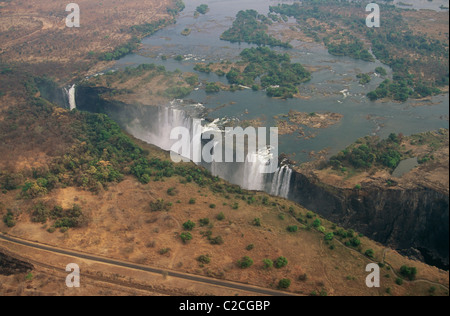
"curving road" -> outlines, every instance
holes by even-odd
[[[292,296],[293,294],[244,284],[235,282],[213,279],[185,273],[170,271],[121,261],[97,256],[63,249],[44,245],[34,242],[27,241],[3,235],[0,235],[0,239],[9,242],[32,248],[46,251],[58,254],[67,255],[73,257],[112,265],[132,269],[153,273],[160,274],[165,273],[169,276],[186,280],[218,286],[230,289],[241,290],[261,295],[276,296]]]

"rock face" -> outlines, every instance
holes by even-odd
[[[411,248],[419,250],[427,263],[448,270],[449,260],[449,196],[426,187],[418,187],[414,189],[388,188],[380,188],[379,186],[363,187],[359,190],[338,188],[324,184],[311,176],[295,172],[291,182],[291,192],[289,198],[328,219],[346,228],[351,228],[381,243],[399,250],[407,250],[411,253]]]

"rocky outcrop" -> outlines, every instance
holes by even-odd
[[[381,243],[399,250],[407,250],[411,254],[411,248],[419,251],[427,263],[448,270],[449,260],[449,195],[425,187],[421,187],[405,189],[397,187],[382,187],[375,185],[363,186],[360,190],[339,188],[322,183],[315,176],[294,172],[291,184],[291,192],[289,198],[297,202],[307,208],[316,212],[325,218],[346,228],[351,228]]]

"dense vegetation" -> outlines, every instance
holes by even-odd
[[[381,140],[376,137],[367,137],[337,154],[331,158],[329,164],[335,168],[340,169],[350,167],[357,169],[369,169],[375,166],[378,166],[388,168],[392,170],[395,169],[403,158],[401,152],[399,151],[400,147],[401,137],[395,134],[391,134],[387,139]]]
[[[383,28],[367,28],[365,21],[365,17],[361,12],[361,4],[357,2],[330,0],[306,0],[301,3],[286,4],[270,7],[271,15],[277,14],[296,18],[303,33],[319,42],[323,42],[331,54],[370,61],[375,60],[363,43],[362,39],[370,44],[373,55],[379,60],[393,69],[393,78],[385,81],[375,90],[367,95],[370,100],[389,98],[403,102],[410,98],[422,98],[440,93],[439,87],[449,85],[448,58],[448,44],[425,34],[414,32],[403,18],[401,10],[392,5],[380,4],[383,15]],[[379,69],[381,76],[387,76],[385,71]]]
[[[293,47],[288,43],[283,42],[267,34],[268,26],[273,22],[263,15],[258,14],[258,12],[254,10],[247,10],[238,12],[236,19],[233,23],[232,27],[226,31],[221,35],[221,39],[234,43],[238,42],[239,43],[243,42],[251,44],[256,44],[260,46],[268,46],[273,47],[277,46],[287,48]]]
[[[202,186],[211,185],[215,192],[242,192],[234,186],[223,186],[217,183],[218,179],[205,170],[189,164],[174,164],[170,161],[163,161],[155,158],[149,159],[148,153],[135,144],[128,136],[124,134],[118,125],[105,115],[76,111],[68,112],[62,115],[60,109],[41,98],[30,97],[31,110],[25,115],[33,121],[47,122],[53,126],[60,126],[64,121],[64,134],[58,137],[65,139],[65,134],[70,135],[68,140],[69,144],[65,152],[51,160],[47,165],[20,173],[0,171],[0,188],[4,191],[20,189],[22,197],[31,199],[45,195],[54,188],[69,186],[81,187],[91,191],[97,192],[112,182],[119,182],[127,175],[134,175],[143,183],[147,183],[152,180],[157,181],[165,177],[171,177],[175,175],[182,177],[184,182],[195,182]],[[22,135],[20,130],[12,131],[11,127],[16,125],[18,120],[25,122],[21,107],[15,107],[8,111],[6,118],[0,125],[1,134],[13,138],[12,132],[18,136]],[[26,91],[30,96],[35,95],[38,90],[32,78],[25,82]],[[25,125],[34,126],[31,121]]]
[[[167,12],[173,16],[175,16],[179,13],[185,9],[185,5],[183,1],[184,0],[177,0],[174,7],[169,7],[167,8]]]
[[[108,61],[117,60],[137,50],[140,42],[140,38],[146,37],[151,35],[169,23],[169,21],[163,19],[155,22],[143,24],[144,25],[136,25],[131,27],[131,33],[134,34],[133,38],[129,42],[118,47],[112,52],[107,52],[100,55],[99,58],[101,60]]]
[[[298,2],[291,5],[285,4],[280,4],[277,6],[270,7],[270,12],[280,14],[284,16],[292,17],[296,18],[300,25],[305,25],[304,30],[307,35],[309,35],[317,41],[323,41],[330,54],[338,56],[348,56],[357,59],[361,59],[367,61],[374,61],[374,58],[359,39],[348,32],[337,32],[329,34],[324,34],[321,39],[319,36],[320,31],[324,31],[323,27],[314,27],[308,24],[307,19],[312,18],[325,22],[336,19],[336,15],[325,10],[323,11],[318,7],[319,1],[310,6],[300,5]],[[326,5],[323,1],[322,5]]]
[[[197,12],[200,14],[206,14],[209,8],[208,5],[204,4],[199,5],[196,9],[196,13]]]
[[[298,93],[298,85],[310,80],[311,75],[300,63],[292,63],[288,54],[279,54],[266,47],[261,47],[242,50],[240,55],[243,62],[247,64],[246,68],[242,72],[238,69],[233,67],[226,76],[230,84],[234,84],[248,86],[254,86],[255,89],[259,89],[259,85],[267,91],[267,95],[271,97],[292,98],[294,94]]]

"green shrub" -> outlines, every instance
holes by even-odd
[[[217,220],[222,221],[225,219],[225,216],[223,212],[220,212],[216,217]]]
[[[283,279],[279,281],[278,287],[281,289],[285,289],[289,288],[291,284],[291,280],[289,279]]]
[[[6,215],[3,218],[4,223],[10,228],[14,227],[16,225],[16,221],[14,220],[14,216],[12,212],[8,210]]]
[[[259,227],[261,226],[261,222],[260,218],[255,218],[253,221],[253,225]]]
[[[237,262],[237,263],[239,267],[243,269],[250,268],[253,264],[254,263],[252,259],[250,257],[246,256]]]
[[[298,231],[298,226],[294,226],[296,225],[292,226],[288,226],[287,229],[288,232],[294,233]]]
[[[184,232],[180,234],[180,237],[183,242],[183,243],[187,243],[188,241],[192,240],[193,237],[192,236],[189,232]]]
[[[324,238],[326,241],[332,241],[334,238],[334,233],[330,232],[331,233],[327,233]]]
[[[268,269],[272,268],[274,264],[272,260],[268,259],[263,259],[263,267],[264,269]]]
[[[169,211],[171,207],[171,204],[167,202],[164,201],[164,199],[158,199],[155,201],[150,202],[150,208],[151,212],[164,211]]]
[[[190,221],[188,221],[184,223],[183,224],[183,228],[186,230],[191,231],[195,228],[196,224],[193,222],[189,220]]]
[[[207,255],[202,255],[198,257],[197,260],[198,261],[203,264],[209,264],[211,261],[210,257]]]
[[[374,258],[374,253],[373,249],[368,249],[367,251],[366,249],[365,255],[370,258]]]
[[[210,238],[209,240],[212,245],[222,245],[224,242],[222,237],[220,236],[216,236],[218,237]]]
[[[274,264],[277,269],[279,269],[284,267],[288,265],[288,260],[284,257],[282,256],[276,259]]]
[[[351,246],[355,247],[355,248],[361,245],[361,242],[359,238],[356,237],[350,240]]]
[[[415,280],[417,273],[417,268],[413,267],[409,267],[405,265],[403,266],[402,266],[400,270],[400,274],[404,277],[410,280],[411,281]]]
[[[204,219],[200,219],[199,222],[201,227],[202,227],[206,226],[210,224],[210,222],[209,218],[202,218]]]

